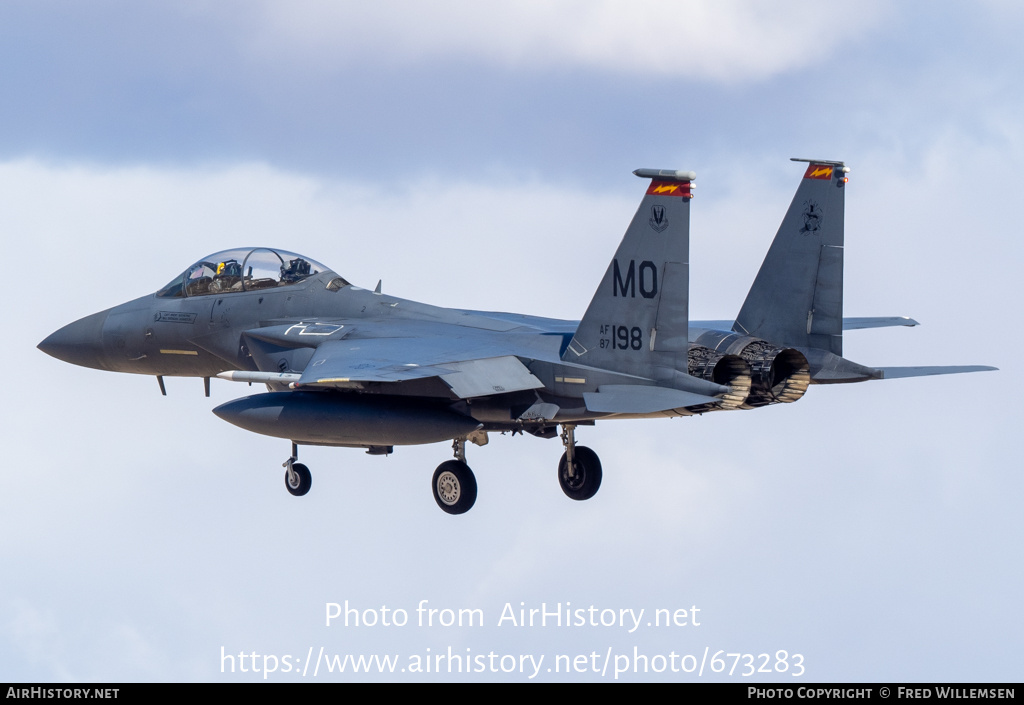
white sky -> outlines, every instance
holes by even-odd
[[[1023,158],[1021,10],[999,1],[944,11],[931,3],[863,3],[853,11],[810,4],[566,2],[389,4],[387,13],[355,3],[3,3],[0,11],[0,137],[0,229],[9,263],[1,286],[9,324],[3,440],[10,453],[0,489],[0,681],[259,680],[263,674],[221,674],[221,650],[305,658],[307,652],[413,655],[444,652],[545,655],[545,670],[557,654],[802,653],[807,676],[761,674],[737,681],[1019,681],[1021,644],[1020,383],[1013,355],[1021,348],[1016,164]],[[209,409],[250,390],[216,380],[207,400],[199,380],[170,379],[165,399],[152,379],[76,368],[43,355],[34,345],[65,323],[161,287],[200,256],[236,245],[275,245],[322,261],[356,283],[435,304],[579,318],[642,194],[634,167],[694,169],[699,183],[692,213],[691,315],[724,319],[736,313],[801,175],[791,156],[847,160],[853,170],[847,198],[846,314],[914,316],[921,328],[850,332],[846,356],[868,365],[991,364],[1002,372],[811,389],[798,404],[661,422],[606,422],[577,434],[603,458],[605,482],[593,501],[571,503],[556,485],[557,440],[499,437],[468,452],[481,492],[470,514],[449,518],[431,500],[429,475],[451,452],[443,443],[372,458],[356,450],[302,448],[315,487],[300,501],[281,486],[288,443],[250,434],[218,420]],[[701,608],[700,628],[498,628],[504,604],[618,609]],[[458,629],[323,627],[326,601],[368,608],[480,608],[486,626]],[[521,674],[406,674],[379,679],[526,681]],[[720,676],[648,673],[630,680],[715,680]],[[610,675],[541,673],[538,680],[612,680]],[[315,680],[366,680],[368,675],[320,675]]]

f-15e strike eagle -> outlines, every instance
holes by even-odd
[[[576,444],[576,429],[605,419],[673,417],[796,402],[810,385],[989,370],[986,366],[871,368],[842,358],[843,330],[917,323],[907,318],[843,318],[844,198],[849,170],[841,161],[793,160],[808,163],[795,196],[735,322],[689,321],[689,214],[696,174],[684,171],[641,169],[633,173],[651,182],[581,321],[565,321],[515,314],[440,308],[358,288],[325,266],[298,254],[260,246],[223,251],[197,261],[161,290],[71,323],[46,338],[38,347],[58,359],[86,367],[156,376],[163,392],[163,376],[203,377],[208,395],[210,377],[267,385],[268,391],[222,404],[213,410],[221,418],[247,430],[292,441],[284,480],[289,492],[300,497],[311,488],[311,473],[297,458],[300,444],[355,447],[386,455],[396,446],[452,441],[455,457],[436,468],[431,485],[438,506],[452,515],[467,512],[477,499],[477,482],[465,459],[466,441],[485,446],[490,432],[522,432],[545,438],[560,437],[565,450],[558,465],[557,479],[566,495],[578,501],[593,497],[602,482],[602,466],[594,450]]]

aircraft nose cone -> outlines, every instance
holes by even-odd
[[[104,363],[103,328],[109,312],[103,311],[83,318],[61,328],[39,343],[37,347],[44,352],[62,361],[81,366],[99,369],[107,369]]]

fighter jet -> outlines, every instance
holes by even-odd
[[[484,446],[490,433],[526,433],[543,438],[560,437],[564,449],[556,475],[566,496],[585,501],[599,491],[603,470],[596,452],[576,443],[576,430],[609,419],[659,418],[751,409],[800,400],[811,385],[990,370],[987,366],[871,368],[842,358],[843,330],[918,324],[909,318],[843,318],[844,203],[849,169],[839,161],[794,159],[808,164],[790,206],[735,321],[689,321],[689,220],[696,175],[689,171],[640,169],[632,173],[649,181],[639,207],[580,321],[567,321],[516,314],[435,307],[356,287],[331,269],[302,255],[267,247],[246,247],[214,253],[192,264],[159,291],[70,323],[37,346],[55,358],[86,367],[155,376],[164,395],[164,376],[203,377],[208,397],[210,377],[266,385],[267,391],[222,404],[212,411],[221,418],[246,430],[291,441],[291,452],[284,464],[286,490],[299,497],[311,489],[311,472],[297,460],[299,445],[354,447],[375,455],[391,454],[396,446],[452,442],[454,458],[438,465],[431,482],[437,506],[451,515],[468,512],[477,498],[477,482],[466,460],[466,442]]]

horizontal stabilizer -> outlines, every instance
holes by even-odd
[[[921,325],[915,320],[908,317],[843,317],[842,322],[842,331],[886,327],[903,326],[911,327]],[[703,320],[690,322],[691,327],[715,330],[733,330],[734,320]]]
[[[906,317],[844,317],[842,320],[842,326],[843,330],[850,330],[902,326],[912,327],[920,325],[916,320]]]
[[[887,367],[877,368],[882,374],[882,379],[887,379],[939,375],[986,371],[994,371],[999,369],[995,367],[974,365],[972,366],[930,366],[908,367]]]
[[[596,393],[587,393],[583,395],[588,411],[600,413],[626,413],[635,414],[650,413],[710,403],[721,402],[719,398],[663,387],[636,385],[601,385]]]

